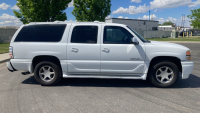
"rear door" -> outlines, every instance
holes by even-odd
[[[100,39],[101,25],[96,24],[92,25],[82,24],[84,25],[76,24],[72,24],[70,33],[68,34],[72,37],[68,39],[67,54],[67,59],[68,59],[67,63],[68,69],[68,74],[77,75],[79,74],[84,75],[93,74],[91,75],[100,74]]]

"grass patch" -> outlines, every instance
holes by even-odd
[[[9,49],[10,43],[0,43],[0,54],[3,53],[8,53],[9,51]]]
[[[147,40],[154,41],[200,41],[200,36],[194,36],[192,37],[186,37],[172,38],[151,38]]]

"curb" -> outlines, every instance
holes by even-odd
[[[10,58],[5,60],[0,61],[0,64],[4,63],[10,60]]]

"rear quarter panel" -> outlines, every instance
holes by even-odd
[[[10,47],[11,45],[13,48],[13,53],[14,57],[13,61],[16,60],[22,61],[20,62],[23,63],[23,60],[27,62],[31,63],[34,57],[44,55],[48,55],[57,57],[60,61],[62,64],[66,64],[61,62],[63,62],[67,61],[66,60],[67,40],[69,32],[68,34],[68,32],[70,28],[71,24],[67,24],[65,31],[62,38],[60,42],[14,42],[15,39],[17,35],[22,27],[18,30],[11,41]],[[16,69],[18,68],[17,66],[17,62],[16,64],[13,64]],[[19,68],[20,70],[22,69],[20,68]]]

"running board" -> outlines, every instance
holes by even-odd
[[[135,79],[146,80],[146,74],[138,75],[123,75],[125,76],[121,75],[65,75],[64,73],[63,78],[94,78],[109,79]]]

